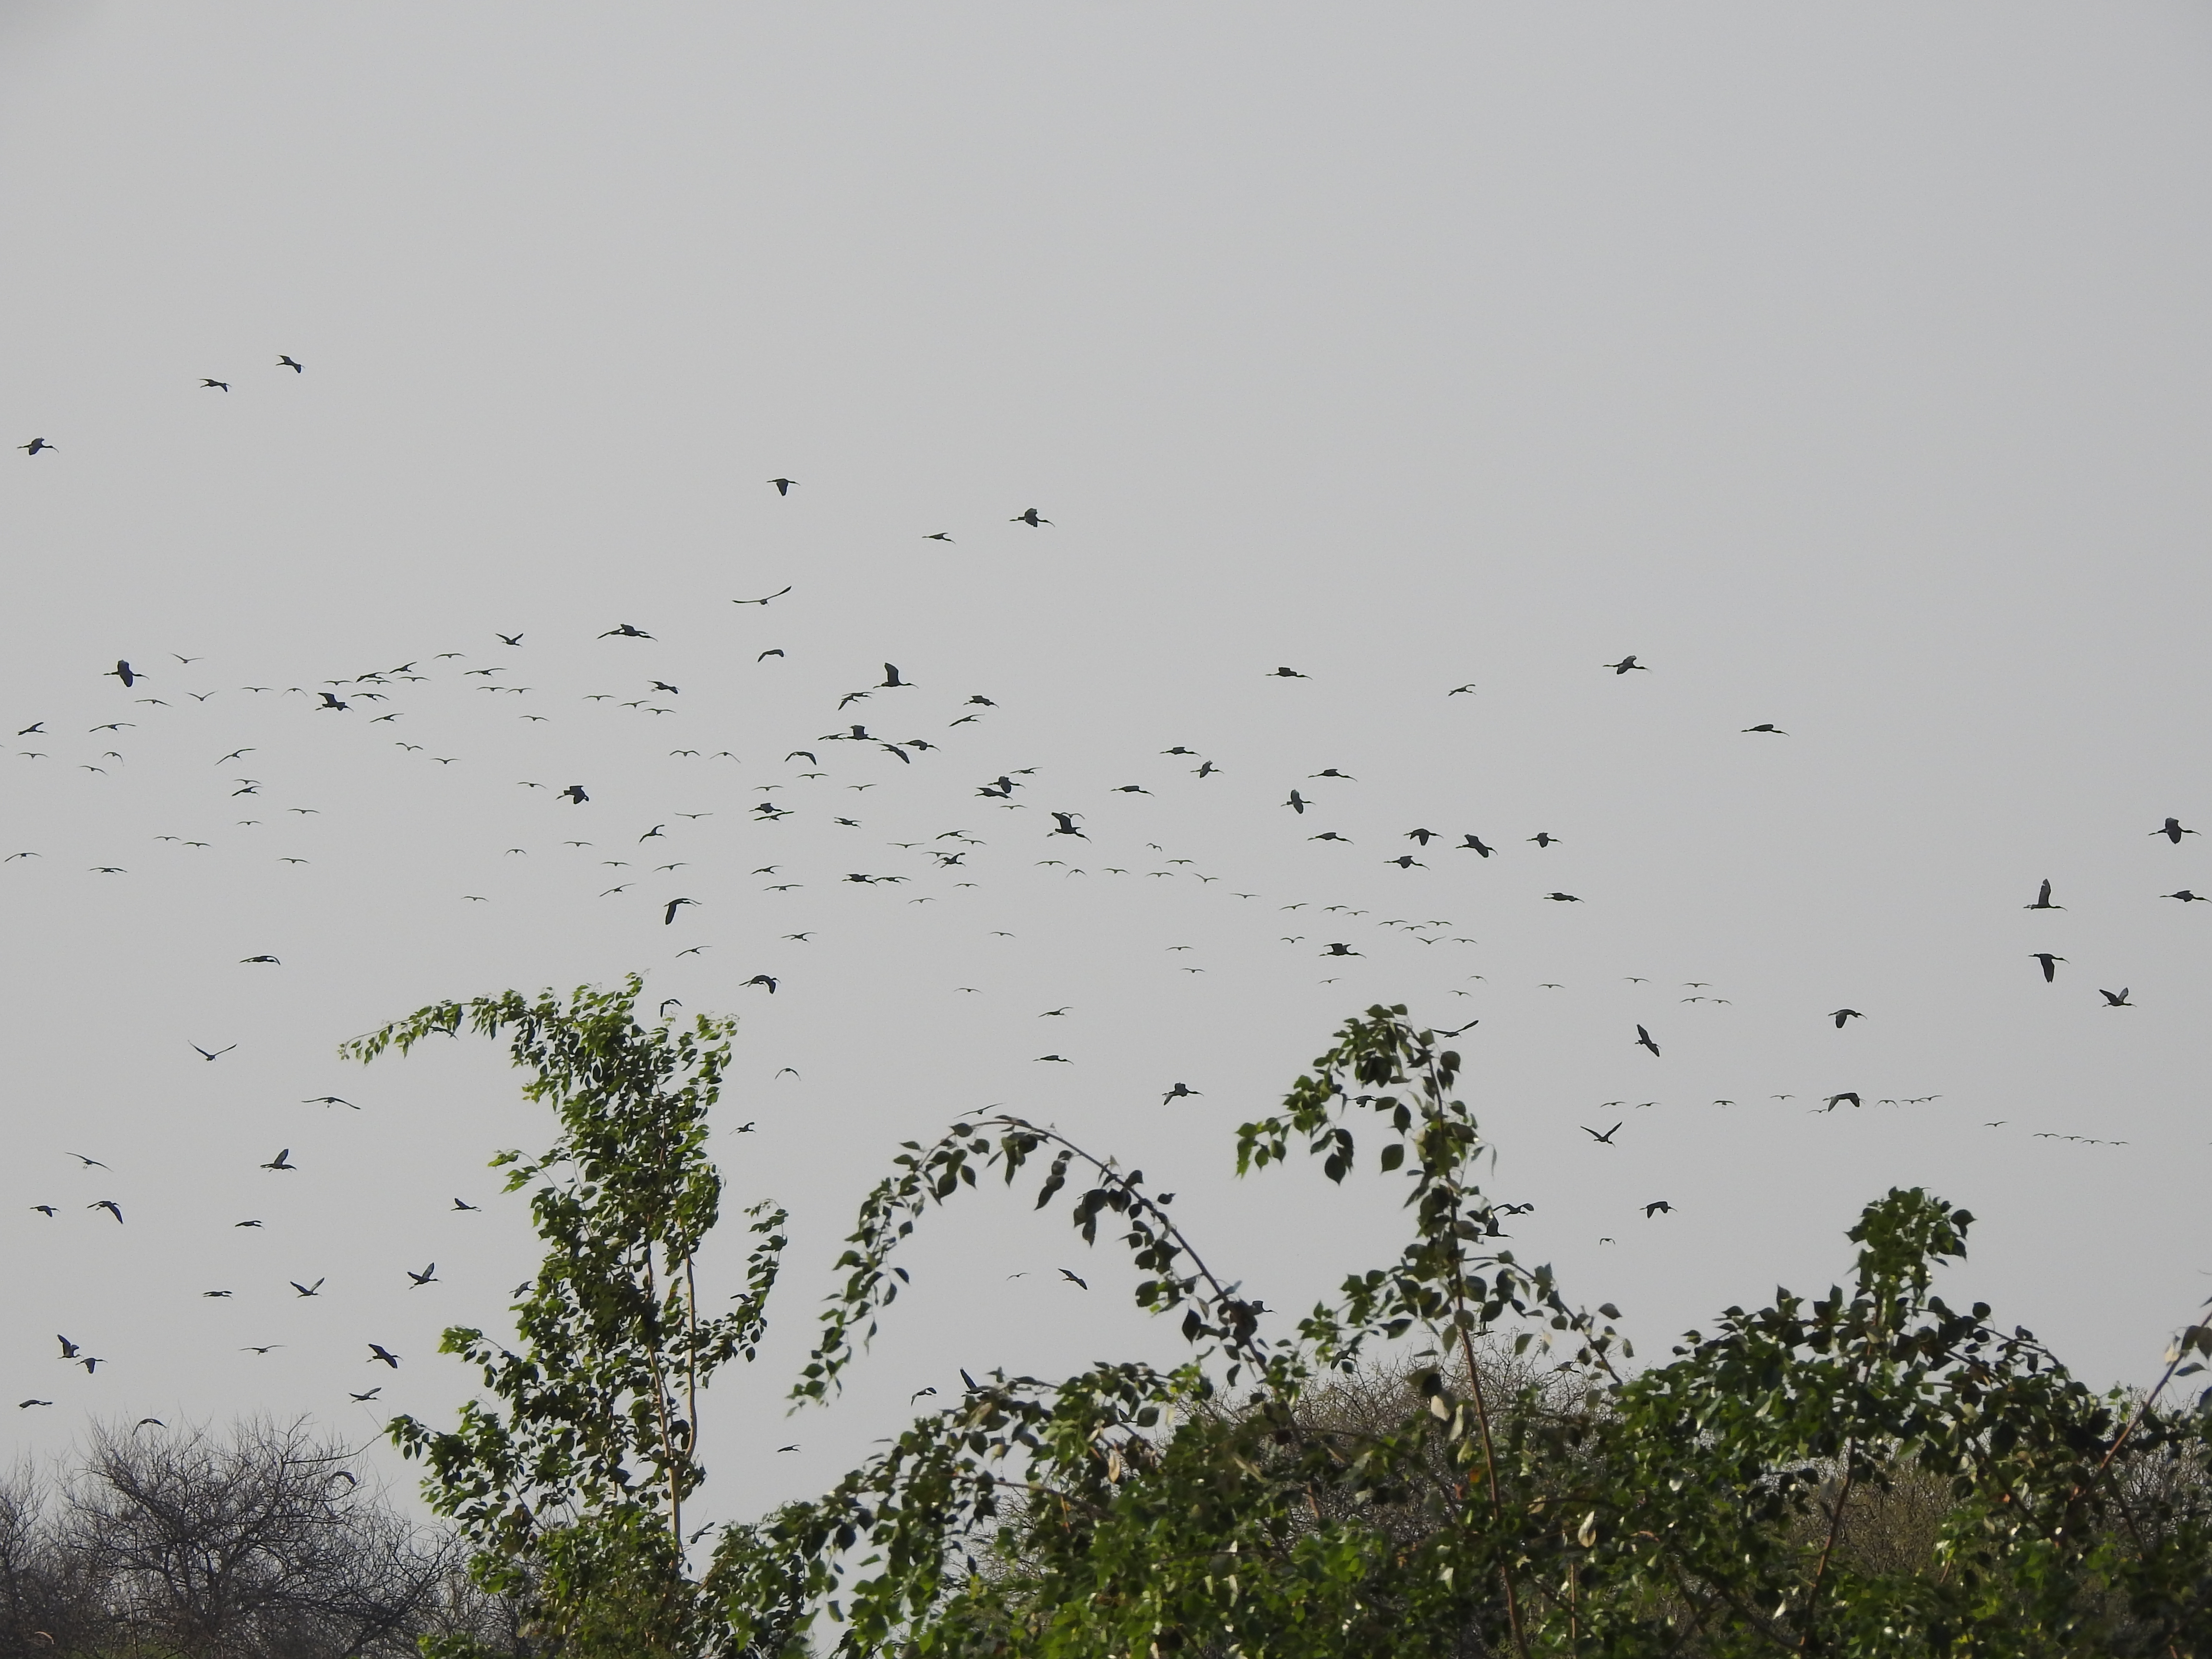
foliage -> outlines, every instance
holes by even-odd
[[[1984,1305],[1955,1310],[1932,1291],[1936,1269],[1962,1256],[1971,1217],[1922,1191],[1892,1190],[1860,1218],[1852,1288],[1724,1314],[1713,1336],[1691,1334],[1665,1364],[1632,1374],[1609,1304],[1583,1312],[1500,1243],[1502,1214],[1473,1178],[1485,1143],[1454,1088],[1460,1060],[1390,1007],[1349,1023],[1277,1113],[1239,1131],[1239,1170],[1266,1170],[1300,1147],[1339,1182],[1356,1167],[1358,1138],[1379,1132],[1378,1170],[1407,1182],[1412,1237],[1395,1263],[1349,1279],[1280,1341],[1263,1334],[1264,1305],[1218,1278],[1145,1182],[1054,1133],[1012,1116],[957,1125],[934,1146],[909,1145],[863,1206],[799,1400],[828,1400],[906,1279],[890,1258],[925,1213],[994,1170],[1009,1185],[1051,1153],[1036,1188],[1040,1210],[1084,1176],[1066,1207],[1087,1241],[1108,1217],[1139,1269],[1139,1305],[1181,1316],[1192,1355],[1174,1369],[1104,1364],[1059,1383],[994,1375],[816,1500],[724,1534],[709,1580],[738,1638],[767,1642],[827,1614],[848,1651],[1048,1656],[1550,1653],[1601,1655],[2198,1653],[2212,1633],[2212,1451],[2205,1413],[2161,1409],[2157,1395],[2212,1348],[2212,1328],[2188,1327],[2151,1396],[2130,1403],[2084,1389],[2027,1331],[1998,1332]],[[1382,1342],[1418,1341],[1397,1404],[1346,1429],[1328,1413]]]
[[[427,1493],[477,1550],[473,1569],[487,1590],[529,1598],[534,1638],[566,1653],[685,1656],[714,1650],[720,1628],[686,1568],[683,1505],[701,1483],[699,1395],[724,1363],[755,1358],[783,1244],[784,1212],[763,1205],[748,1212],[755,1237],[744,1290],[719,1315],[702,1310],[697,1251],[718,1218],[722,1184],[705,1147],[735,1022],[700,1016],[687,1027],[639,1024],[634,1011],[642,984],[634,976],[617,989],[435,1003],[345,1047],[362,1061],[464,1029],[508,1040],[514,1063],[533,1074],[523,1094],[555,1109],[561,1137],[540,1156],[501,1152],[508,1192],[529,1188],[533,1224],[546,1249],[538,1275],[516,1308],[519,1347],[509,1349],[471,1328],[448,1329],[441,1347],[476,1364],[492,1400],[465,1404],[455,1428],[440,1431],[404,1415],[389,1430],[403,1453],[428,1462]],[[459,1640],[431,1650],[459,1656],[473,1650]]]

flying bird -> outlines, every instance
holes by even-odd
[[[1642,1206],[1648,1219],[1658,1213],[1671,1213],[1674,1207],[1669,1201],[1662,1200],[1654,1201]]]
[[[390,1352],[379,1344],[372,1342],[368,1345],[372,1351],[369,1359],[363,1363],[374,1363],[380,1361],[396,1371],[402,1357]]]
[[[1847,1019],[1853,1018],[1865,1018],[1860,1011],[1849,1008],[1843,1008],[1833,1012],[1831,1016],[1838,1030],[1844,1029]]]
[[[1022,522],[1032,527],[1046,525],[1050,525],[1053,521],[1041,517],[1038,508],[1031,507],[1015,518],[1010,522]]]
[[[793,586],[787,584],[786,587],[763,598],[751,599],[733,599],[732,603],[740,605],[755,605],[765,606],[773,599],[793,592]],[[772,653],[781,655],[784,654],[780,649]]]
[[[199,384],[203,389],[219,389],[228,392],[230,389],[229,383],[210,378],[203,377]]]
[[[2100,988],[2100,993],[2106,1000],[2106,1006],[2112,1007],[2133,1006],[2129,1001],[2130,988],[2123,988],[2118,994]]]
[[[1201,1092],[1189,1089],[1185,1084],[1178,1081],[1163,1097],[1163,1104],[1178,1098],[1198,1097]]]
[[[780,496],[787,496],[789,489],[799,481],[787,477],[776,477],[765,481],[775,488]]]
[[[43,451],[52,450],[58,448],[40,436],[25,445],[16,447],[22,449],[29,455],[34,456]]]
[[[632,624],[623,623],[597,637],[623,637],[651,640],[655,637],[637,629]]]
[[[1771,723],[1762,723],[1741,730],[1746,733],[1765,733],[1778,735],[1788,735],[1788,733]]]
[[[86,1206],[87,1209],[106,1209],[119,1224],[124,1224],[124,1217],[118,1205],[113,1200],[102,1200]]]
[[[327,1281],[325,1278],[319,1278],[312,1286],[301,1285],[298,1281],[288,1281],[301,1298],[312,1297],[319,1293],[323,1284]]]
[[[2200,832],[2183,828],[2178,819],[2172,817],[2167,817],[2160,829],[2149,832],[2153,836],[2164,836],[2173,844],[2178,845],[2182,836],[2185,835],[2195,835]]]
[[[296,374],[303,374],[303,365],[288,355],[281,355],[275,366],[289,368]]]
[[[1064,1279],[1087,1291],[1089,1287],[1086,1280],[1065,1267],[1057,1270]]]
[[[118,659],[113,669],[107,671],[106,677],[118,678],[127,689],[132,687],[140,679],[148,678],[142,673],[134,670],[127,659]]]
[[[2185,902],[2203,902],[2208,896],[2195,894],[2191,890],[2185,888],[2169,894],[2161,896]]]
[[[573,804],[583,804],[590,799],[583,786],[580,784],[573,784],[560,791],[556,792],[558,795],[567,798]]]
[[[1614,1144],[1613,1138],[1623,1126],[1622,1122],[1617,1122],[1612,1128],[1601,1133],[1586,1126],[1581,1126],[1584,1133],[1591,1135],[1593,1139],[1601,1144],[1610,1146]]]
[[[188,1044],[207,1061],[211,1062],[224,1054],[233,1051],[238,1045],[234,1043],[221,1050],[210,1052],[196,1044]]]
[[[1286,666],[1279,666],[1271,672],[1271,677],[1306,678],[1310,676]]]
[[[1638,1024],[1636,1043],[1645,1048],[1656,1057],[1660,1056],[1660,1048],[1643,1025]]]
[[[2046,952],[2034,952],[2030,955],[2041,964],[2042,973],[2047,983],[2055,981],[2055,965],[2068,959]]]
[[[1619,662],[1605,664],[1601,666],[1611,669],[1620,677],[1632,671],[1650,672],[1647,665],[1639,663],[1633,653],[1624,656]]]
[[[2051,903],[2052,883],[2047,878],[2041,883],[2037,900],[2024,908],[2033,909],[2057,909],[2066,908]]]
[[[678,908],[687,905],[696,905],[700,902],[686,897],[678,897],[668,902],[665,908],[664,926],[672,925]]]
[[[435,1262],[432,1261],[420,1274],[411,1270],[404,1270],[413,1283],[414,1287],[420,1287],[437,1281],[435,1278]]]

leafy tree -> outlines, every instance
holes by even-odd
[[[1934,1269],[1961,1256],[1971,1217],[1922,1191],[1892,1191],[1861,1217],[1851,1288],[1723,1315],[1715,1335],[1690,1334],[1663,1365],[1632,1372],[1609,1304],[1584,1312],[1499,1243],[1502,1211],[1474,1181],[1483,1140],[1453,1089],[1460,1060],[1393,1007],[1349,1023],[1277,1113],[1238,1132],[1239,1170],[1267,1170],[1300,1146],[1340,1182],[1355,1168],[1358,1134],[1380,1133],[1377,1168],[1407,1182],[1412,1237],[1395,1262],[1350,1278],[1280,1341],[1262,1334],[1263,1305],[1217,1276],[1143,1181],[1054,1133],[1011,1116],[957,1125],[934,1146],[909,1145],[864,1206],[800,1400],[828,1399],[904,1279],[889,1259],[924,1214],[993,1170],[1011,1184],[1048,1151],[1038,1208],[1084,1174],[1071,1218],[1088,1240],[1109,1216],[1139,1269],[1139,1305],[1181,1316],[1194,1352],[1182,1366],[1102,1365],[1057,1383],[996,1375],[816,1500],[724,1535],[710,1580],[741,1638],[788,1630],[794,1603],[830,1614],[850,1651],[1050,1656],[1436,1654],[2185,1655],[2212,1640],[2212,1453],[2204,1411],[2162,1411],[2157,1396],[2212,1348],[2212,1328],[2187,1328],[2156,1390],[2134,1402],[2088,1391],[2023,1329],[2005,1333],[1932,1293]],[[1400,1394],[1352,1421],[1331,1412],[1378,1343],[1416,1342]]]
[[[440,1431],[403,1415],[389,1431],[403,1453],[428,1464],[428,1495],[475,1548],[472,1571],[486,1590],[526,1597],[534,1614],[528,1633],[551,1650],[576,1655],[690,1656],[720,1650],[722,1625],[688,1570],[683,1506],[706,1475],[700,1456],[700,1395],[721,1364],[755,1356],[784,1243],[784,1212],[763,1205],[747,1212],[755,1237],[744,1288],[724,1312],[706,1312],[698,1281],[697,1251],[718,1218],[722,1184],[705,1147],[735,1022],[701,1016],[686,1027],[640,1024],[635,1013],[642,983],[633,975],[618,989],[438,1002],[344,1047],[361,1060],[463,1030],[507,1039],[515,1064],[532,1074],[523,1094],[555,1109],[561,1135],[542,1155],[501,1152],[509,1192],[530,1188],[533,1224],[547,1249],[536,1278],[515,1308],[518,1344],[512,1349],[468,1327],[447,1330],[441,1347],[476,1364],[491,1399],[465,1404],[455,1427]],[[465,1638],[429,1644],[431,1652],[459,1656],[476,1650]]]

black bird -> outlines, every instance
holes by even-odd
[[[289,368],[296,374],[302,374],[304,366],[288,355],[281,355],[275,366]]]
[[[1281,678],[1302,678],[1310,677],[1286,666],[1279,666],[1272,672],[1272,677]]]
[[[55,1206],[48,1204],[38,1204],[27,1207],[45,1215],[50,1219],[57,1218],[57,1212]]]
[[[203,389],[220,389],[228,392],[230,389],[229,383],[204,377],[200,383]]]
[[[44,451],[58,448],[40,436],[26,445],[16,447],[22,449],[28,454],[33,456]]]
[[[1394,864],[1402,869],[1408,869],[1412,867],[1428,867],[1416,860],[1410,854],[1386,860],[1386,863]]]
[[[912,683],[901,678],[900,672],[895,665],[885,663],[884,666],[885,678],[878,689],[910,689]]]
[[[271,955],[264,953],[240,959],[241,965],[258,963],[263,964],[281,965],[281,960]]]
[[[119,1224],[124,1224],[124,1217],[119,1206],[115,1201],[102,1200],[86,1206],[88,1209],[106,1209]]]
[[[1486,859],[1491,855],[1493,849],[1483,843],[1478,836],[1470,832],[1465,834],[1462,846],[1459,850],[1474,850]]]
[[[1052,811],[1049,815],[1057,821],[1057,828],[1048,834],[1071,836],[1087,839],[1084,833],[1075,827],[1074,820],[1081,815],[1073,812]]]
[[[333,1105],[346,1105],[351,1109],[360,1110],[359,1107],[353,1103],[335,1096],[325,1096],[304,1100],[300,1103],[309,1103],[322,1104],[327,1108]]]
[[[1636,1041],[1638,1045],[1646,1048],[1656,1057],[1659,1057],[1661,1052],[1658,1046],[1643,1025],[1639,1024],[1636,1027],[1638,1034]]]
[[[2197,895],[2191,890],[2185,888],[2171,894],[2160,896],[2187,902],[2202,902],[2208,896]]]
[[[1302,816],[1307,805],[1300,792],[1293,788],[1284,805],[1290,806],[1296,812]]]
[[[18,1409],[25,1409],[35,1407],[51,1407],[55,1403],[50,1400],[30,1398],[18,1402]]]
[[[495,637],[501,639],[503,643],[512,647],[520,647],[525,635],[522,632],[511,636],[495,632]]]
[[[234,1050],[238,1045],[234,1043],[221,1050],[210,1052],[196,1044],[188,1044],[207,1061],[210,1062]]]
[[[951,544],[954,540],[945,532],[931,532],[924,536],[923,539],[933,539]]]
[[[746,986],[756,985],[764,986],[770,994],[775,994],[779,981],[775,977],[764,974],[758,974],[742,983]]]
[[[2149,833],[2153,836],[2164,836],[2173,844],[2178,845],[2183,835],[2195,835],[2200,832],[2183,828],[2177,818],[2169,817],[2165,819],[2163,827]]]
[[[374,1400],[381,1394],[381,1384],[365,1393],[354,1393],[349,1391],[349,1399],[357,1403],[365,1403]]]
[[[558,795],[568,799],[572,804],[583,804],[590,799],[583,786],[580,784],[573,784],[560,791],[556,792]]]
[[[1586,1126],[1581,1126],[1585,1133],[1590,1134],[1598,1143],[1610,1146],[1614,1144],[1613,1139],[1623,1124],[1618,1121],[1612,1128],[1601,1133]]]
[[[1446,695],[1474,694],[1477,689],[1474,684],[1471,683],[1453,689]]]
[[[315,1297],[325,1281],[325,1278],[319,1278],[312,1286],[301,1285],[298,1281],[289,1281],[300,1297],[303,1298]]]
[[[972,1394],[982,1391],[981,1386],[963,1368],[959,1368],[959,1372],[967,1392]]]
[[[2032,957],[2039,962],[2046,983],[2055,981],[2055,964],[2068,959],[2047,952],[2031,953]]]
[[[2107,1006],[2117,1007],[2134,1006],[2129,1003],[2130,988],[2124,988],[2117,994],[2100,988],[2100,994],[2105,997]]]
[[[1653,1201],[1643,1206],[1647,1218],[1651,1218],[1656,1213],[1672,1213],[1673,1207],[1670,1202],[1663,1200]]]
[[[1058,1270],[1062,1277],[1087,1291],[1088,1287],[1087,1281],[1079,1276],[1063,1267]]]
[[[1615,671],[1617,676],[1624,676],[1627,672],[1635,671],[1650,672],[1647,665],[1638,663],[1633,653],[1624,656],[1618,663],[1610,663],[1601,665]]]
[[[788,491],[798,481],[788,477],[777,477],[766,481],[776,489],[780,496],[787,496]]]
[[[1846,1008],[1843,1008],[1833,1012],[1831,1017],[1838,1030],[1844,1029],[1847,1020],[1851,1018],[1865,1018],[1860,1011]]]
[[[480,1211],[482,1207],[467,1203],[457,1196],[453,1200],[453,1209],[457,1212],[467,1212]]]
[[[696,905],[700,902],[686,897],[678,897],[667,902],[665,912],[664,926],[672,925],[680,907],[686,905]]]
[[[1199,1097],[1200,1092],[1190,1089],[1184,1084],[1178,1081],[1163,1097],[1163,1104],[1178,1098]]]
[[[110,1169],[111,1167],[100,1161],[89,1158],[85,1155],[71,1152],[67,1155],[77,1158],[82,1166],[88,1168],[95,1167],[104,1169]]]
[[[1032,527],[1036,527],[1042,525],[1050,525],[1053,521],[1041,518],[1038,509],[1032,507],[1010,522],[1023,522]]]
[[[323,691],[319,694],[324,701],[319,708],[323,710],[345,710],[349,708],[349,704],[341,700],[330,691]]]
[[[1425,849],[1430,841],[1436,836],[1437,832],[1422,828],[1407,833],[1406,838],[1413,839]]]
[[[1741,729],[1746,733],[1766,733],[1777,735],[1788,735],[1788,733],[1771,723],[1761,723],[1752,727]]]
[[[435,1278],[435,1263],[432,1261],[421,1273],[410,1270],[404,1270],[413,1283],[414,1287],[420,1287],[437,1281]]]
[[[786,587],[763,598],[753,599],[733,599],[732,603],[740,605],[755,605],[765,606],[774,599],[791,592],[793,589],[789,584]],[[782,655],[782,651],[777,650],[773,654]]]
[[[118,678],[127,689],[132,687],[138,680],[147,677],[134,670],[127,660],[119,659],[113,669],[107,672],[107,676]]]
[[[75,1344],[64,1335],[58,1335],[57,1340],[60,1346],[61,1351],[58,1357],[65,1360],[75,1360],[81,1352],[79,1345]]]
[[[1856,1091],[1843,1091],[1826,1097],[1826,1103],[1824,1111],[1831,1112],[1841,1103],[1849,1102],[1856,1110],[1862,1106],[1861,1097]]]
[[[623,637],[651,640],[655,637],[637,629],[633,625],[624,623],[597,637]]]
[[[2055,909],[2066,908],[2051,903],[2052,883],[2047,878],[2041,883],[2037,900],[2030,905],[2022,907],[2032,909]]]
[[[650,682],[651,689],[665,692],[672,695],[680,695],[680,689],[666,683],[656,679]]]
[[[1347,944],[1340,943],[1332,943],[1328,945],[1324,955],[1333,957],[1360,956],[1364,954],[1351,950]]]
[[[1578,896],[1563,892],[1555,891],[1543,896],[1548,901],[1579,902],[1583,902]]]
[[[368,1345],[372,1350],[371,1357],[364,1363],[374,1363],[380,1361],[394,1370],[398,1369],[401,1357],[390,1352],[379,1344],[372,1342]]]
[[[1548,846],[1559,842],[1559,838],[1547,832],[1540,832],[1527,839],[1539,846],[1540,849],[1547,849]]]

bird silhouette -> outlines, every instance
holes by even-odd
[[[148,677],[132,668],[127,659],[118,659],[113,669],[106,672],[106,677],[118,678],[126,689],[133,687],[139,680]]]
[[[790,584],[765,597],[750,599],[735,599],[731,602],[738,605],[750,605],[766,606],[775,599],[789,593],[793,590]],[[763,653],[763,657],[768,654],[784,655],[781,649],[769,653]]]
[[[1671,1213],[1674,1207],[1669,1201],[1662,1200],[1650,1202],[1643,1206],[1646,1218],[1650,1218],[1658,1213]]]
[[[672,925],[679,908],[688,905],[696,905],[700,902],[686,897],[678,897],[667,902],[665,910],[664,926]]]
[[[207,1061],[210,1062],[234,1050],[238,1045],[234,1043],[221,1050],[210,1052],[196,1044],[188,1044]]]
[[[289,368],[296,374],[303,374],[303,365],[288,355],[281,355],[275,366]]]
[[[1843,1008],[1833,1012],[1830,1017],[1833,1019],[1836,1028],[1840,1030],[1844,1028],[1847,1020],[1853,1018],[1864,1018],[1863,1014],[1855,1009]]]
[[[1750,727],[1741,729],[1744,733],[1764,733],[1778,735],[1788,735],[1788,733],[1771,723],[1761,723]]]
[[[28,455],[34,456],[43,452],[58,448],[41,437],[34,439],[26,445],[16,447],[24,450]]]
[[[125,1218],[118,1205],[114,1200],[104,1200],[96,1201],[87,1206],[87,1209],[104,1209],[109,1212],[118,1224],[123,1224]]]
[[[2167,817],[2160,829],[2149,832],[2153,836],[2164,836],[2173,844],[2178,845],[2184,835],[2195,835],[2200,832],[2183,828],[2176,817]]]
[[[1656,1057],[1659,1057],[1660,1050],[1658,1046],[1644,1026],[1638,1024],[1636,1043],[1648,1049]]]
[[[2100,988],[2100,994],[2106,998],[2106,1006],[2112,1007],[2133,1006],[2129,1001],[2130,988],[2123,988],[2118,994]]]
[[[1272,671],[1271,677],[1285,678],[1306,678],[1310,676],[1286,666],[1279,666]]]
[[[312,1286],[301,1285],[299,1281],[288,1281],[301,1298],[312,1297],[318,1295],[323,1284],[326,1281],[325,1278],[319,1278]]]
[[[573,784],[556,793],[561,796],[567,798],[573,804],[585,804],[590,798],[581,784]]]
[[[1030,507],[1009,522],[1022,522],[1032,527],[1052,524],[1051,520],[1042,518],[1037,508]]]
[[[203,377],[200,382],[201,389],[221,389],[227,392],[230,390],[229,383],[210,378]]]
[[[1634,653],[1624,656],[1620,661],[1601,665],[1614,671],[1617,676],[1624,676],[1626,672],[1633,671],[1650,672],[1648,666],[1638,662]]]
[[[780,496],[787,496],[789,489],[799,481],[787,477],[780,477],[765,481],[775,488]]]
[[[1493,849],[1484,843],[1476,834],[1465,833],[1461,850],[1473,850],[1486,860],[1491,856]]]
[[[1086,1280],[1071,1271],[1063,1267],[1057,1270],[1064,1279],[1087,1291],[1089,1287]]]
[[[369,1358],[363,1363],[374,1363],[380,1361],[396,1371],[402,1357],[392,1352],[379,1344],[372,1342],[368,1345],[372,1351]]]
[[[1586,1126],[1579,1126],[1595,1140],[1601,1144],[1610,1146],[1614,1144],[1613,1138],[1623,1126],[1623,1122],[1617,1122],[1612,1128],[1601,1133]]]
[[[2047,878],[2041,883],[2037,899],[2032,903],[2022,908],[2033,909],[2059,909],[2066,908],[2051,903],[2052,883]]]
[[[655,637],[627,623],[623,623],[597,637],[620,637],[651,640]]]
[[[2203,902],[2207,896],[2195,894],[2191,890],[2185,888],[2169,894],[2160,896],[2185,902]]]
[[[1163,1104],[1179,1098],[1199,1097],[1201,1092],[1189,1089],[1185,1084],[1178,1081],[1163,1096]]]
[[[300,1166],[289,1163],[289,1148],[284,1148],[271,1160],[258,1166],[265,1170],[289,1172],[296,1171]]]
[[[411,1270],[404,1270],[413,1283],[414,1287],[420,1287],[437,1282],[435,1276],[435,1262],[432,1261],[420,1274]]]
[[[469,1212],[480,1211],[482,1207],[468,1203],[456,1196],[453,1201],[453,1210],[457,1212]]]
[[[2030,955],[2041,964],[2042,973],[2047,983],[2055,981],[2055,965],[2068,959],[2046,952],[2034,952]]]

